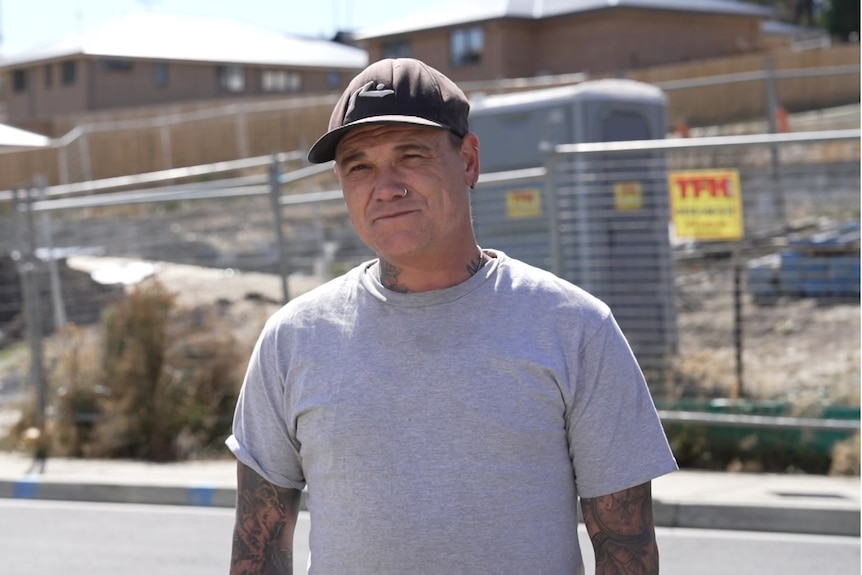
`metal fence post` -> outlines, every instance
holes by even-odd
[[[549,220],[549,239],[550,269],[557,277],[562,277],[562,261],[559,230],[559,216],[557,171],[559,156],[550,143],[543,143],[542,147],[545,152],[545,174],[544,197]]]
[[[30,350],[30,383],[34,386],[36,397],[35,426],[39,433],[36,445],[36,460],[44,461],[46,454],[45,425],[47,400],[46,381],[43,359],[41,303],[39,293],[39,284],[35,276],[38,271],[37,259],[35,255],[36,247],[35,225],[33,219],[31,190],[26,188],[26,196],[25,233],[27,237],[26,241],[19,241],[18,269],[22,288],[22,295],[27,328],[27,333]],[[18,198],[18,189],[13,196],[13,209],[16,220],[21,217]],[[22,226],[16,224],[16,230],[20,232]]]
[[[81,136],[78,142],[80,154],[81,169],[82,181],[88,181],[92,179],[92,167],[90,159],[88,136],[88,131],[86,125],[82,131]]]
[[[57,262],[57,256],[54,247],[51,213],[46,211],[41,213],[41,219],[42,242],[48,254],[48,268],[51,291],[54,325],[55,329],[61,329],[67,322],[67,316],[62,294],[62,285]],[[47,179],[42,173],[35,177],[40,201],[47,199]]]
[[[777,117],[778,103],[775,74],[772,59],[770,55],[764,56],[765,79],[765,83],[767,102],[767,116],[770,133],[777,133]]]
[[[735,400],[743,397],[744,392],[743,335],[743,315],[742,311],[743,301],[742,292],[743,288],[742,281],[743,265],[741,257],[741,240],[734,245],[732,258],[733,290],[732,300],[734,309],[733,332],[735,368],[735,384],[731,387],[730,398]]]
[[[237,137],[237,150],[240,158],[245,158],[249,156],[249,151],[248,136],[246,126],[246,113],[240,109],[235,109],[235,117]]]
[[[280,202],[280,171],[278,157],[274,155],[271,162],[269,172],[269,192],[274,221],[276,239],[279,265],[279,271],[282,287],[283,303],[289,302],[289,287],[288,283],[289,269],[284,241],[282,214]]]
[[[574,201],[577,241],[577,284],[588,292],[598,292],[600,287],[593,263],[596,256],[593,252],[593,244],[590,199],[591,188],[594,184],[585,177],[591,172],[587,165],[588,159],[579,154],[571,156]]]
[[[772,192],[775,216],[780,225],[781,231],[787,227],[784,199],[779,179],[780,158],[778,147],[773,144],[770,148]],[[777,120],[778,102],[775,72],[771,56],[767,55],[764,58],[768,124],[770,133],[774,134],[778,132]]]
[[[163,119],[159,123],[159,132],[161,148],[162,162],[162,169],[170,169],[173,167],[172,156],[172,151],[170,130],[170,126]]]
[[[58,150],[58,156],[59,182],[62,184],[66,184],[70,183],[68,161],[68,144],[64,143]]]

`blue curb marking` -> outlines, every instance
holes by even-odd
[[[188,494],[188,502],[190,505],[201,506],[211,506],[215,489],[211,487],[201,486],[199,487],[190,487]]]
[[[25,478],[15,482],[13,494],[14,498],[29,499],[36,499],[39,483],[37,479]]]

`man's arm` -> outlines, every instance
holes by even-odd
[[[659,571],[658,551],[655,539],[651,492],[651,483],[648,482],[635,487],[604,496],[582,499],[581,504],[584,521],[594,549],[596,564],[596,575],[657,575]]]
[[[237,474],[237,495],[236,518],[233,539],[230,575],[293,575],[293,538],[301,494],[299,490],[279,487],[267,481],[252,469],[238,461]]]

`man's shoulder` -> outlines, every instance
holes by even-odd
[[[357,266],[344,274],[329,280],[293,298],[273,314],[271,321],[280,322],[305,317],[318,317],[327,310],[334,309],[340,309],[344,304],[345,298],[349,296],[350,292],[356,289],[359,283],[358,278],[361,266]]]
[[[505,285],[515,293],[526,295],[540,303],[557,302],[558,305],[573,306],[580,309],[589,308],[594,309],[602,314],[607,313],[607,305],[601,300],[569,280],[562,278],[547,270],[535,266],[497,251],[496,253],[500,259],[499,270]]]

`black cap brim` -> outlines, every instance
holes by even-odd
[[[334,160],[337,147],[343,137],[352,129],[371,124],[402,124],[424,126],[445,129],[450,127],[419,117],[413,116],[391,115],[389,116],[377,116],[360,119],[327,132],[314,143],[307,154],[308,161],[312,163],[323,163]]]

